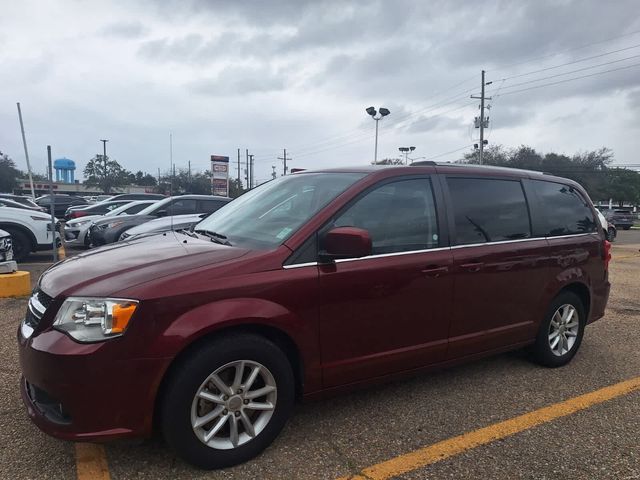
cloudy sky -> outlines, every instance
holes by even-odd
[[[128,169],[156,173],[169,168],[169,133],[173,135],[173,158],[177,167],[207,168],[211,153],[236,157],[237,147],[255,154],[257,180],[268,179],[274,164],[280,175],[282,148],[286,148],[293,167],[307,168],[371,163],[373,157],[374,123],[363,110],[369,106],[390,108],[392,114],[380,122],[379,158],[396,157],[400,146],[416,146],[413,156],[455,161],[479,135],[472,125],[479,103],[468,96],[479,93],[481,69],[486,69],[491,100],[489,142],[512,147],[525,143],[541,151],[571,152],[612,147],[617,163],[639,163],[640,115],[640,4],[636,0],[588,1],[419,1],[187,0],[86,2],[82,1],[1,1],[0,56],[0,148],[26,169],[15,102],[21,102],[34,170],[44,172],[47,143],[52,145],[54,156],[74,159],[80,169],[101,149],[100,138],[109,138],[108,153]]]

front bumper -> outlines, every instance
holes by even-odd
[[[143,437],[151,434],[156,391],[170,360],[162,358],[123,359],[114,343],[120,340],[81,345],[59,331],[50,329],[26,339],[19,327],[18,334],[19,354],[22,373],[20,385],[23,400],[30,418],[44,432],[55,437],[67,440],[83,441],[130,437]]]

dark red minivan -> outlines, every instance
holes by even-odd
[[[273,180],[239,197],[198,224],[192,231],[167,232],[90,251],[58,263],[42,275],[18,332],[22,395],[30,417],[43,431],[65,440],[92,440],[148,436],[157,425],[172,448],[186,460],[202,468],[220,468],[248,460],[269,445],[284,426],[296,398],[309,398],[428,369],[437,368],[527,346],[536,362],[552,367],[564,365],[578,352],[585,326],[603,316],[610,286],[608,279],[609,245],[585,190],[572,181],[539,173],[508,169],[426,163],[408,167],[338,169],[302,172]]]

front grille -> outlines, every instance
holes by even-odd
[[[4,252],[11,251],[12,249],[12,238],[10,237],[5,237],[0,239],[0,252]]]
[[[26,325],[34,329],[38,326],[42,317],[53,301],[53,298],[49,296],[40,289],[36,289],[30,299],[24,321]]]
[[[49,307],[53,300],[53,298],[49,296],[41,290],[40,289],[36,289],[36,294],[39,301],[45,308],[45,311]]]

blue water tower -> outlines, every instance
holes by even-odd
[[[73,160],[66,158],[61,158],[54,161],[54,168],[56,172],[56,182],[69,183],[75,183],[74,172],[76,168],[75,163]]]

